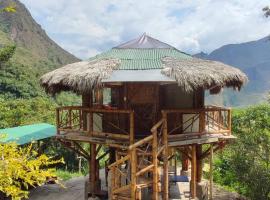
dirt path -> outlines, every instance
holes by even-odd
[[[66,188],[62,188],[58,185],[54,184],[55,185],[45,185],[32,190],[30,194],[30,200],[84,200],[84,177],[78,177],[65,182],[65,184]],[[171,190],[172,199],[176,200],[179,199],[184,200],[188,200],[189,198],[189,192],[188,190],[189,186],[188,182],[183,184],[178,184],[174,186],[172,186],[172,192]],[[239,194],[231,192],[225,190],[225,189],[215,185],[214,190],[213,200],[240,200]]]

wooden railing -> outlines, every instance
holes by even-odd
[[[231,109],[213,106],[207,106],[202,109],[184,109],[164,110],[162,111],[164,116],[166,116],[168,123],[168,138],[183,138],[200,135],[207,134],[216,134],[231,135]],[[170,120],[171,117],[174,120]],[[175,123],[169,123],[170,121]]]
[[[131,145],[135,142],[134,129],[134,112],[131,110],[115,110],[103,109],[87,108],[79,106],[69,106],[67,107],[61,107],[56,109],[57,128],[58,134],[69,132],[80,132],[90,136],[103,137],[115,139],[120,139],[129,140]],[[207,106],[202,109],[184,109],[162,110],[163,116],[165,116],[168,124],[168,135],[171,137],[185,137],[194,135],[209,134],[218,134],[231,135],[231,109],[214,106]],[[118,124],[116,124],[112,121],[108,121],[105,116],[106,114],[113,115],[115,120],[120,115],[125,115],[125,118],[129,119],[129,126],[122,127]],[[95,122],[94,116],[99,116],[102,118],[102,122],[113,128],[114,132],[104,132],[100,126],[98,130],[93,128],[101,125]],[[127,124],[125,120],[123,124]]]
[[[152,187],[153,190],[152,199],[158,200],[158,184],[159,180],[158,167],[158,157],[164,150],[164,145],[160,136],[163,132],[162,127],[164,120],[162,119],[151,129],[152,135],[144,138],[129,146],[128,152],[124,153],[118,153],[116,157],[116,162],[110,165],[109,168],[111,171],[112,195],[112,199],[118,199],[119,195],[121,197],[125,191],[129,193],[127,198],[134,199],[142,199],[141,194],[141,189],[145,187]],[[149,173],[151,178],[140,183],[140,179],[144,177],[149,177]],[[119,155],[125,156],[119,159]],[[148,176],[144,176],[147,172]]]
[[[56,109],[56,114],[57,134],[64,134],[70,132],[75,132],[84,133],[85,135],[99,137],[115,139],[129,140],[130,145],[134,143],[134,112],[131,110],[118,110],[120,109],[115,110],[103,109],[89,108],[78,106],[68,106],[66,107],[61,107]],[[113,122],[107,121],[102,117],[104,114],[121,115],[125,115],[129,120],[129,126],[127,131],[125,127],[121,127]],[[94,117],[101,116],[102,123],[107,123],[107,125],[113,127],[118,132],[103,132],[101,128],[99,123],[95,122]],[[97,129],[93,129],[96,125]]]

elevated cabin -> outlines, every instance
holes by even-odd
[[[89,178],[90,184],[89,196],[103,195],[99,182],[99,161],[109,154],[108,165],[111,176],[109,198],[114,199],[141,199],[141,191],[145,188],[150,188],[153,199],[158,199],[161,194],[163,199],[169,199],[169,161],[178,151],[182,156],[182,172],[187,171],[191,162],[191,198],[197,197],[196,186],[202,179],[202,161],[212,152],[224,147],[229,140],[235,138],[231,133],[231,109],[214,106],[205,106],[204,97],[205,90],[210,90],[210,94],[217,94],[225,87],[232,87],[238,91],[247,80],[247,76],[238,69],[219,62],[198,59],[180,51],[169,45],[144,34],[138,38],[113,48],[86,61],[70,64],[43,75],[41,79],[41,83],[47,93],[54,94],[64,91],[73,91],[82,96],[82,106],[57,107],[57,138],[64,144],[89,160],[90,172]],[[90,153],[82,148],[81,143],[90,143]],[[104,146],[106,150],[104,154],[100,155],[99,150]],[[207,145],[206,150],[202,146]]]

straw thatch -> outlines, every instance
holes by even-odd
[[[230,66],[217,61],[203,60],[198,58],[182,59],[177,59],[170,57],[166,57],[162,59],[163,69],[161,73],[172,78],[176,80],[179,86],[180,86],[186,91],[191,91],[198,88],[210,89],[210,92],[212,89],[212,93],[217,93],[224,87],[232,87],[235,89],[240,90],[243,84],[245,84],[248,80],[247,76],[240,70],[236,68]]]
[[[62,91],[66,91],[70,90],[80,94],[84,93],[88,93],[91,89],[103,86],[102,85],[101,80],[109,77],[113,71],[117,69],[120,64],[120,59],[111,59],[107,58],[105,59],[97,59],[89,61],[85,61],[73,63],[57,69],[46,74],[41,77],[41,84],[45,89],[47,93],[54,94]]]
[[[190,57],[191,58],[180,59],[169,57],[162,58],[161,73],[175,80],[178,84],[184,90],[188,92],[200,88],[209,89],[211,93],[219,93],[223,87],[232,87],[235,89],[240,90],[243,84],[245,84],[248,80],[246,75],[238,69],[224,64],[220,62],[206,60]],[[67,65],[46,74],[41,77],[41,85],[45,88],[47,93],[54,94],[63,91],[71,90],[79,94],[88,93],[92,89],[97,88],[102,86],[102,80],[108,79],[114,70],[118,70],[121,63],[120,59],[105,58],[101,59],[97,59],[89,61],[83,61]]]

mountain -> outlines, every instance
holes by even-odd
[[[80,60],[78,58],[66,51],[49,38],[45,31],[42,28],[32,17],[30,13],[24,5],[19,0],[0,0],[0,8],[2,8],[11,5],[15,6],[17,12],[13,13],[0,12],[0,52],[5,46],[16,45],[16,50],[14,55],[8,65],[3,68],[0,67],[0,97],[27,98],[43,95],[43,91],[39,85],[39,77],[46,72],[66,64],[75,62]]]
[[[30,13],[24,5],[20,1],[16,0],[0,0],[1,7],[9,5],[13,5],[17,8],[15,13],[4,13],[4,12],[0,14],[0,45],[16,44],[17,48],[14,58],[17,62],[26,65],[30,65],[34,67],[46,69],[52,69],[68,63],[74,62],[80,60],[74,56],[63,49],[48,37],[46,33],[36,21],[32,17]]]
[[[226,89],[222,95],[212,96],[207,99],[212,103],[216,103],[234,106],[244,106],[258,103],[259,102],[265,101],[265,97],[268,91],[270,91],[270,37],[266,37],[261,39],[254,41],[237,44],[231,44],[225,45],[215,50],[208,55],[206,54],[199,54],[193,55],[205,59],[220,61],[227,64],[234,66],[242,70],[248,75],[249,79],[249,83],[242,89],[240,93],[230,91]]]
[[[207,59],[208,54],[204,52],[200,52],[200,53],[195,54],[192,56],[203,59]]]

